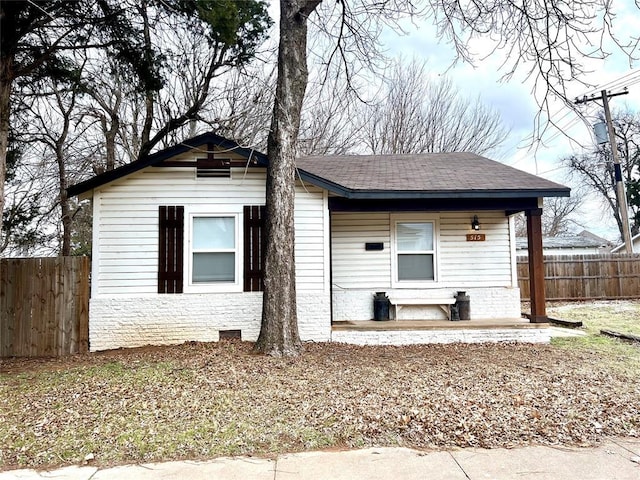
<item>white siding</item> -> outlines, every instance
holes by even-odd
[[[443,285],[459,289],[488,286],[512,286],[512,267],[511,244],[508,219],[503,212],[482,212],[478,214],[481,225],[480,233],[486,235],[486,240],[481,242],[466,242],[466,235],[471,232],[470,223],[475,213],[455,212],[440,215],[440,281]]]
[[[425,288],[464,288],[488,286],[512,286],[512,252],[508,218],[501,212],[482,212],[479,216],[481,223],[481,233],[486,235],[486,242],[466,242],[466,234],[471,233],[470,223],[474,213],[461,212],[439,213],[439,253],[439,281],[432,284],[425,284]],[[333,285],[339,289],[358,288],[391,288],[391,225],[389,213],[333,213],[331,217]],[[365,251],[365,242],[384,242],[384,251]]]
[[[328,208],[324,191],[318,188],[305,185],[303,189],[298,183],[296,191],[296,199],[294,216],[295,226],[295,239],[296,288],[301,291],[320,290],[324,291],[329,289],[328,272],[325,268],[325,262],[328,258],[327,242],[328,232],[325,226],[328,215]]]
[[[243,205],[259,205],[265,203],[265,174],[263,170],[246,172],[241,169],[233,170],[232,178],[196,178],[194,168],[148,168],[100,188],[94,195],[95,234],[94,241],[93,296],[130,295],[155,295],[157,290],[158,226],[158,205],[185,205],[185,216],[190,208],[205,211],[209,206],[219,212],[228,209],[230,213],[239,211]],[[329,289],[324,266],[328,254],[325,241],[326,199],[322,190],[308,187],[304,189],[298,187],[296,194],[296,264],[298,279],[297,287],[302,291]],[[185,230],[189,219],[185,218]],[[188,247],[185,240],[185,252]]]
[[[390,294],[400,291],[436,297],[453,296],[457,291],[464,290],[473,293],[471,306],[472,318],[519,317],[519,291],[514,283],[513,237],[509,220],[502,211],[489,212],[442,212],[436,215],[438,226],[438,281],[425,283],[423,288],[392,288],[391,213],[333,213],[331,217],[333,312],[333,320],[367,320],[373,317],[372,297],[376,291],[384,291]],[[470,228],[471,220],[476,213],[481,223],[481,232],[487,240],[479,242],[467,242],[466,235],[472,232]],[[445,315],[438,307],[423,307],[420,313],[420,319],[441,318]],[[384,251],[365,251],[365,242],[384,242]],[[434,214],[429,212],[428,217],[434,219]]]
[[[332,265],[332,281],[334,288],[340,289],[359,288],[389,288],[391,283],[391,270],[389,213],[333,213],[331,219]],[[382,251],[365,251],[366,242],[382,242],[384,246]]]

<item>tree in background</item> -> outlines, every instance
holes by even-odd
[[[569,156],[561,159],[561,163],[566,167],[572,179],[592,192],[600,199],[605,207],[613,216],[617,224],[621,237],[623,229],[619,206],[616,196],[614,168],[610,149],[608,145],[599,146],[589,153]],[[626,184],[632,231],[637,233],[640,226],[640,196],[638,195],[640,178],[640,114],[628,111],[614,112],[612,116],[623,178]]]
[[[210,95],[212,79],[221,73],[248,63],[264,40],[272,23],[263,0],[183,0],[143,1],[87,0],[75,2],[52,0],[47,2],[17,1],[0,3],[1,32],[0,79],[0,211],[4,210],[5,169],[9,139],[9,122],[28,124],[35,107],[42,113],[49,105],[60,106],[60,91],[74,91],[73,109],[67,112],[68,119],[82,117],[85,121],[75,125],[82,132],[81,145],[76,144],[76,150],[83,150],[95,174],[144,156],[159,144],[177,141],[172,135],[191,121],[197,121]],[[58,163],[66,184],[79,180],[90,172],[83,168],[73,177],[66,174],[67,165]],[[23,129],[15,129],[15,143],[33,143],[36,139]],[[66,221],[60,252],[69,252],[68,211],[60,216]],[[70,132],[66,132],[57,148],[67,161]],[[64,210],[67,199],[60,193],[58,205]],[[18,237],[0,232],[0,239],[14,238]]]
[[[47,207],[45,199],[46,195],[42,187],[40,166],[26,165],[22,157],[29,156],[30,145],[18,145],[13,142],[9,142],[10,147],[7,153],[7,164],[5,198],[5,212],[2,218],[4,235],[0,242],[0,252],[10,251],[14,256],[27,256],[34,251],[38,251],[41,247],[51,241],[51,235],[41,227],[46,214]]]
[[[268,61],[266,65],[259,64],[246,69],[233,71],[226,79],[208,108],[209,117],[203,116],[202,121],[212,130],[224,137],[232,139],[241,145],[254,148],[260,151],[266,151],[268,130],[273,110],[275,91],[275,81],[276,73],[274,68],[266,68],[272,63]]]
[[[272,22],[267,12],[267,3],[263,0],[216,0],[176,0],[173,12],[178,14],[176,19],[164,22],[161,16],[152,24],[149,20],[149,14],[155,11],[156,5],[144,12],[140,9],[143,18],[146,50],[153,54],[157,44],[166,58],[161,71],[164,78],[174,80],[165,82],[165,88],[156,95],[145,95],[146,114],[144,120],[138,157],[144,157],[158,144],[165,146],[176,143],[186,136],[180,131],[177,138],[172,136],[177,130],[193,121],[202,121],[201,113],[204,109],[211,93],[214,79],[224,73],[244,66],[254,58],[258,48],[265,39]]]
[[[624,141],[618,144],[618,148],[622,150],[622,154],[626,160],[626,162],[632,166],[626,182],[626,189],[631,223],[630,227],[633,235],[640,233],[640,113],[634,113],[626,112],[620,126],[620,131],[616,134],[622,137]]]
[[[80,49],[105,49],[118,60],[123,69],[140,83],[142,89],[156,89],[160,81],[157,69],[160,58],[146,56],[138,35],[138,31],[124,9],[118,7],[116,2],[98,1],[69,2],[65,1],[34,2],[26,1],[1,1],[0,6],[0,211],[4,211],[4,189],[11,114],[20,109],[17,103],[23,100],[22,87],[27,86],[34,88],[41,82],[51,78],[61,81],[77,81],[74,53]]]
[[[360,134],[362,130],[364,118],[357,113],[366,105],[341,84],[341,80],[335,77],[327,80],[322,84],[321,79],[317,77],[320,72],[315,72],[315,76],[310,81],[310,87],[304,101],[301,119],[300,132],[297,142],[298,151],[300,156],[349,154],[363,153]]]
[[[551,237],[556,237],[569,235],[576,232],[576,230],[586,228],[575,218],[580,218],[580,209],[583,204],[584,198],[584,194],[579,190],[573,189],[570,197],[553,197],[545,199],[542,218],[542,232],[544,236]]]
[[[502,124],[499,113],[483,105],[479,98],[472,100],[466,97],[445,77],[434,79],[427,75],[427,62],[414,60],[406,65],[400,60],[395,62],[380,94],[381,101],[361,109],[363,142],[371,154],[393,154],[468,151],[480,154],[486,154],[502,144],[508,136],[508,129]]]
[[[579,220],[581,213],[581,209],[584,205],[585,195],[584,190],[580,189],[572,189],[571,197],[553,197],[544,199],[544,204],[542,218],[542,235],[545,237],[556,237],[573,235],[586,228]],[[527,237],[527,228],[525,214],[521,213],[515,216],[515,232],[517,237]]]
[[[427,76],[426,63],[415,60],[407,64],[398,58],[393,63],[390,73],[383,78],[383,84],[371,100],[360,98],[342,84],[340,77],[323,78],[321,68],[309,71],[309,85],[303,102],[297,146],[299,155],[373,154],[472,151],[479,154],[488,154],[502,144],[509,133],[497,112],[487,107],[478,99],[468,98],[446,78],[432,80]],[[242,72],[233,71],[203,114],[202,121],[219,134],[260,150],[266,150],[266,139],[273,102],[275,74],[270,69],[249,68]]]
[[[213,2],[206,0],[186,0],[162,2],[159,10],[157,2],[149,1],[135,2],[131,9],[138,15],[145,50],[148,56],[163,55],[159,73],[163,83],[157,90],[141,90],[121,74],[119,65],[107,55],[99,64],[87,58],[88,65],[84,85],[94,105],[89,107],[89,113],[99,119],[105,138],[98,144],[104,143],[104,165],[96,167],[97,171],[109,170],[120,164],[142,158],[158,147],[163,148],[181,141],[186,137],[195,135],[197,128],[210,128],[216,97],[224,93],[216,82],[218,77],[244,67],[254,58],[258,48],[265,39],[272,22],[266,11],[266,3],[261,0],[244,1],[230,0]]]

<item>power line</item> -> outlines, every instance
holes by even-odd
[[[586,118],[581,116],[573,109],[567,109],[566,113],[552,123],[556,128],[556,132],[546,139],[539,139],[545,143],[549,143],[564,135],[573,140],[569,135],[565,132],[582,122],[588,123]],[[584,99],[591,100],[588,96],[594,97],[594,101],[599,99],[592,94],[598,91],[606,88],[610,89],[617,88],[623,84],[627,88],[640,82],[640,69],[635,69],[627,73],[606,83],[587,91],[583,96],[583,101],[576,101],[577,104],[581,103],[585,103]],[[523,157],[509,164],[513,166],[520,164],[525,161],[530,160],[530,157]],[[578,115],[567,122],[566,124],[560,125],[564,120],[571,116],[572,113]],[[579,142],[576,142],[583,148],[586,147]]]
[[[633,77],[637,75],[639,77],[632,83],[637,83],[640,79],[640,69],[635,69],[623,75],[604,84],[597,86],[592,89],[587,91],[586,94],[587,95],[595,94],[604,89],[612,89],[617,88],[622,85],[628,82],[624,80],[628,77]]]
[[[632,81],[637,82],[640,77],[640,71],[633,72],[633,71],[628,73],[628,74],[624,76],[619,78],[617,82],[616,81],[612,82],[613,85],[620,84],[629,83],[629,81],[634,80]]]
[[[624,85],[627,88],[640,82],[640,70],[635,70],[625,74],[602,85],[586,92],[582,99],[583,101],[578,102],[576,98],[576,104],[585,103],[584,100],[587,96],[592,96],[596,101],[599,97],[595,97],[595,92],[605,89],[612,89],[620,87]],[[552,134],[546,141],[551,142],[563,135],[565,131],[577,125],[581,121],[587,120],[579,117],[573,119],[563,127],[559,125],[563,120],[573,112],[573,110],[568,110],[567,113],[555,122],[554,123],[558,125],[556,133]]]

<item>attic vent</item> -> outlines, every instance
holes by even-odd
[[[216,178],[220,177],[225,178],[230,178],[230,167],[231,159],[219,159],[217,158],[213,160],[203,159],[197,159],[196,176],[199,178]]]

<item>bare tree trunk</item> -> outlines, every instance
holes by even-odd
[[[14,37],[13,33],[17,30],[12,25],[16,19],[17,13],[15,9],[11,8],[3,2],[0,6],[0,39],[3,43],[0,49],[0,243],[3,238],[3,220],[5,201],[5,184],[11,109],[11,91],[14,78],[15,57],[9,48],[13,43]]]
[[[68,178],[66,166],[66,157],[64,148],[69,128],[69,116],[73,108],[71,107],[68,112],[64,112],[65,116],[63,132],[57,140],[55,146],[55,153],[59,176],[59,199],[61,211],[61,217],[62,229],[60,250],[59,255],[68,257],[71,253],[71,244],[72,216],[70,212],[70,202],[66,190],[68,186]]]
[[[56,138],[52,138],[52,142],[51,146],[54,151],[58,168],[59,180],[59,199],[61,211],[61,216],[62,230],[60,252],[60,256],[67,256],[71,254],[71,236],[72,220],[70,202],[66,190],[68,186],[68,175],[66,166],[67,158],[66,146],[70,128],[72,114],[75,108],[76,96],[75,90],[71,95],[70,102],[66,107],[62,97],[56,85],[56,103],[63,118],[61,131]]]
[[[60,176],[59,179],[59,189],[61,213],[62,233],[60,252],[60,256],[69,256],[71,253],[71,240],[72,218],[70,211],[70,204],[66,189],[68,186],[66,168],[63,157],[56,155]]]
[[[10,105],[11,81],[7,71],[9,66],[5,64],[5,57],[0,60],[0,92],[0,240],[2,237],[2,222],[5,200],[4,190],[6,173],[6,165],[8,146],[9,129]]]
[[[101,116],[101,122],[105,138],[106,162],[106,171],[114,170],[116,167],[116,140],[120,127],[120,122],[118,113],[119,101],[110,113],[111,126],[108,128],[106,115]]]
[[[13,78],[12,72],[14,60],[12,56],[3,54],[0,58],[0,241],[2,238],[3,216],[5,201],[5,196],[4,192],[6,173],[6,165],[8,149],[9,134],[11,107],[11,93]],[[5,26],[3,21],[3,27]]]
[[[144,95],[145,113],[145,117],[140,142],[143,147],[149,143],[151,130],[153,125],[154,113],[154,107],[155,103],[154,98],[154,92],[147,90]],[[148,55],[152,50],[148,15],[147,11],[148,5],[146,1],[139,6],[139,11],[143,21],[143,28],[145,47],[145,51]]]
[[[296,145],[300,124],[301,112],[308,76],[306,61],[307,17],[321,1],[280,0],[280,37],[276,96],[267,150],[269,161],[266,188],[266,246],[262,319],[260,335],[254,347],[257,352],[277,356],[291,356],[299,354],[301,347],[297,321],[294,252],[294,214]]]

